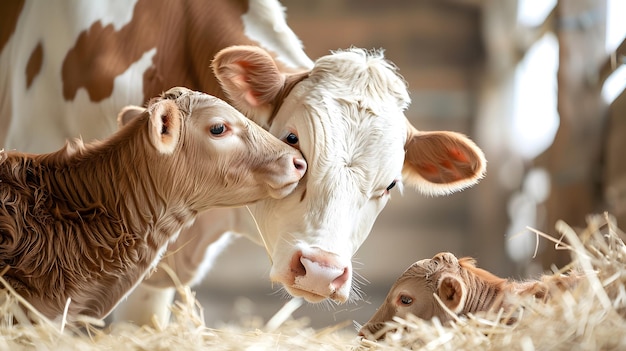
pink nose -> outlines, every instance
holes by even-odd
[[[306,172],[307,168],[307,164],[305,160],[303,158],[295,156],[293,159],[293,164],[295,168],[297,173],[299,174],[300,178],[302,178]]]
[[[332,297],[334,293],[346,284],[350,276],[350,270],[348,266],[340,263],[336,255],[319,249],[312,249],[305,253],[301,251],[296,253],[292,258],[291,263],[291,273],[293,276],[294,287],[303,290],[325,297]]]

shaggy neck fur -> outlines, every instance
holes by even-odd
[[[459,263],[462,268],[460,272],[464,281],[468,287],[465,305],[460,313],[461,314],[475,313],[479,311],[486,311],[498,304],[502,304],[502,297],[501,293],[505,288],[507,284],[507,280],[496,276],[482,269],[475,267],[472,260],[464,259],[460,259]]]
[[[69,145],[57,152],[39,156],[0,152],[0,271],[8,268],[4,277],[14,288],[45,315],[55,317],[62,313],[67,300],[71,298],[70,315],[83,314],[99,318],[105,316],[130,289],[142,279],[169,240],[187,223],[194,218],[196,212],[183,204],[184,194],[174,199],[170,174],[179,166],[174,164],[175,156],[157,156],[148,139],[147,116],[143,116],[105,143],[83,147],[81,142],[75,151]]]

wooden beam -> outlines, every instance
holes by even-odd
[[[609,113],[606,140],[603,176],[603,193],[606,199],[608,212],[616,217],[617,223],[623,227],[626,222],[626,164],[624,161],[624,152],[626,149],[626,117],[626,91],[623,91],[613,102],[609,109]]]
[[[557,220],[563,220],[571,226],[578,227],[586,227],[585,219],[589,214],[602,211],[601,174],[601,162],[603,146],[603,134],[606,122],[607,107],[601,96],[601,90],[592,77],[598,77],[597,67],[605,58],[606,0],[560,0],[557,6],[559,56],[557,109],[560,117],[560,125],[552,145],[536,162],[547,169],[551,176],[551,193],[546,203],[547,215],[546,231],[554,235],[558,235],[554,228]],[[548,249],[542,257],[543,264],[546,268],[553,264],[560,266],[570,261],[569,253]]]
[[[541,24],[535,27],[523,27],[519,29],[518,39],[518,49],[523,57],[530,48],[531,47],[548,33],[551,32],[555,32],[556,28],[556,5],[547,16]]]
[[[599,86],[602,86],[608,77],[620,66],[626,64],[626,38],[618,47],[614,52],[612,52],[602,65],[599,70]]]

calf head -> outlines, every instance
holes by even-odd
[[[392,286],[383,303],[372,317],[360,330],[360,335],[380,337],[377,333],[381,330],[385,323],[392,320],[395,316],[403,318],[411,314],[423,319],[430,319],[437,316],[443,323],[451,318],[442,304],[453,313],[459,313],[463,309],[467,296],[467,286],[463,278],[462,270],[464,269],[458,259],[452,253],[439,253],[431,259],[426,259],[416,262],[405,270]]]
[[[152,175],[151,180],[159,185],[158,189],[164,189],[163,198],[180,198],[190,202],[196,211],[203,211],[209,207],[241,205],[269,197],[281,198],[292,192],[306,171],[306,163],[299,151],[277,139],[269,133],[252,122],[225,102],[215,97],[176,86],[159,97],[152,100],[146,108],[131,106],[124,108],[118,116],[118,124],[131,124],[134,119],[149,118],[148,140],[159,156],[153,161],[164,163],[164,174]],[[178,194],[168,194],[175,187]]]
[[[311,71],[292,74],[282,74],[270,56],[260,48],[237,46],[222,50],[213,61],[214,71],[234,106],[279,138],[301,150],[308,163],[307,174],[293,193],[280,201],[266,200],[255,204],[253,212],[258,222],[260,232],[273,264],[269,278],[282,284],[289,294],[303,297],[310,302],[318,302],[329,298],[337,302],[344,302],[359,295],[353,286],[351,258],[367,237],[376,218],[387,202],[393,188],[405,182],[428,194],[445,194],[473,185],[483,176],[485,165],[484,155],[475,144],[460,134],[449,132],[420,132],[409,123],[403,113],[410,102],[405,82],[380,52],[368,52],[358,49],[336,52],[318,59]],[[251,237],[256,241],[261,243],[258,237]]]
[[[537,280],[515,281],[499,277],[483,269],[476,267],[474,259],[467,257],[457,259],[453,254],[445,252],[436,255],[431,259],[424,259],[413,264],[396,280],[383,303],[372,317],[360,330],[360,335],[380,339],[386,331],[382,329],[386,323],[396,317],[404,318],[409,314],[428,320],[434,317],[445,323],[452,319],[454,314],[464,314],[503,309],[507,314],[503,322],[512,323],[517,318],[508,314],[511,309],[520,305],[519,297],[526,297],[545,302],[552,296],[574,288],[584,275],[574,272],[568,275],[546,275]]]

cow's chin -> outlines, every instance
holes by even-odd
[[[301,297],[306,301],[310,303],[319,303],[327,299],[332,300],[337,303],[343,303],[347,301],[347,297],[340,296],[335,293],[331,296],[325,296],[308,291],[293,287],[287,286],[283,286],[289,294],[295,297]]]

